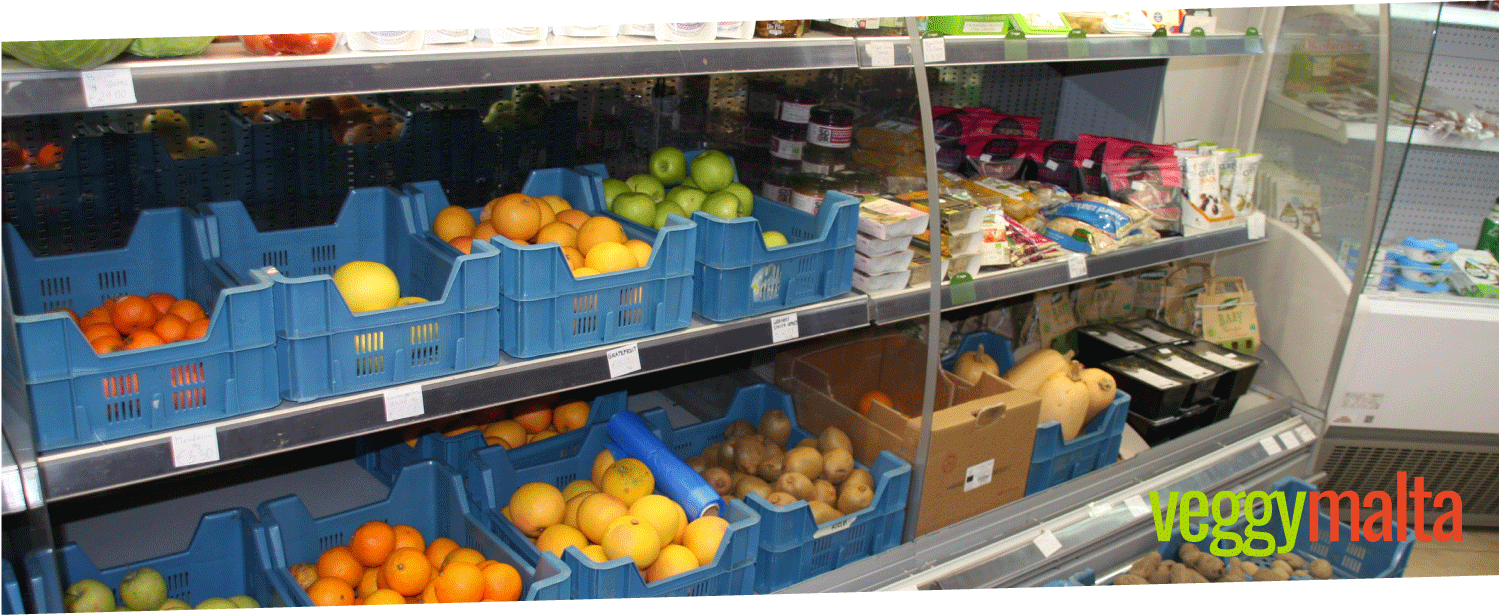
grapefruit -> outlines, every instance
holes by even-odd
[[[369,261],[352,261],[339,267],[333,275],[333,282],[343,296],[353,313],[358,313],[394,307],[401,295],[398,281],[393,271],[383,264]]]
[[[509,502],[514,523],[526,536],[537,537],[546,528],[560,523],[565,512],[565,501],[560,490],[550,484],[541,482],[533,482],[521,486],[512,495]]]

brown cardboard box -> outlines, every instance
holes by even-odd
[[[1039,399],[1031,392],[1016,390],[1005,380],[987,375],[978,384],[969,384],[942,370],[938,379],[931,439],[918,518],[917,535],[928,533],[1017,499],[1024,495],[1039,414]],[[897,334],[856,340],[777,356],[777,384],[794,395],[799,426],[815,434],[832,425],[842,430],[853,440],[855,458],[868,466],[883,449],[914,463],[921,427],[920,413],[926,356],[926,345],[904,335]],[[890,395],[897,409],[875,404],[866,416],[856,412],[857,401],[865,392],[877,388]]]

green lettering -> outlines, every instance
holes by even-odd
[[[1269,533],[1258,529],[1265,526],[1272,520],[1273,512],[1270,507],[1271,498],[1267,493],[1260,491],[1248,492],[1243,506],[1246,524],[1243,534],[1244,538],[1242,550],[1242,554],[1251,557],[1263,557],[1271,555],[1275,552],[1274,537]],[[1263,543],[1264,547],[1252,546]]]
[[[1214,525],[1210,533],[1214,539],[1209,545],[1209,552],[1213,555],[1223,557],[1232,557],[1241,554],[1245,549],[1243,538],[1228,526],[1220,525]]]
[[[1163,508],[1160,503],[1159,492],[1151,491],[1150,499],[1156,534],[1159,542],[1166,542],[1172,539],[1172,528],[1174,521],[1179,493],[1175,492],[1169,492],[1167,506]]]
[[[1288,517],[1286,512],[1290,510],[1283,492],[1274,494],[1279,503],[1282,511],[1281,516],[1285,544],[1279,545],[1278,553],[1289,553],[1294,549],[1299,535],[1298,531],[1301,526],[1301,521],[1307,498],[1306,492],[1295,494],[1295,504],[1294,512]]]
[[[1195,517],[1207,518],[1210,514],[1206,509],[1208,505],[1208,499],[1202,491],[1192,491],[1184,494],[1181,499],[1181,519],[1180,523],[1182,537],[1189,542],[1198,542],[1204,540],[1209,535],[1209,530],[1206,524],[1194,524],[1191,520]]]

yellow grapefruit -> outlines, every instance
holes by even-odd
[[[547,483],[533,482],[521,486],[512,494],[509,504],[515,525],[528,536],[535,537],[548,527],[560,523],[565,512],[565,501],[557,488]]]
[[[555,220],[564,222],[578,230],[591,216],[581,210],[571,209],[555,212]]]
[[[613,496],[606,493],[588,494],[579,507],[577,515],[578,529],[591,541],[595,543],[601,543],[606,531],[611,523],[628,514],[628,507],[623,503]]]
[[[713,516],[704,516],[690,522],[683,537],[682,545],[690,550],[697,558],[700,565],[706,565],[713,562],[717,554],[721,542],[730,524],[724,518]]]
[[[576,528],[563,524],[559,524],[549,527],[543,531],[537,540],[537,546],[542,552],[549,551],[560,557],[567,546],[576,545],[581,549],[589,544],[587,538]]]
[[[380,263],[368,261],[352,261],[339,267],[333,275],[333,282],[343,296],[353,313],[393,308],[401,296],[397,277],[390,268]]]
[[[679,527],[679,518],[685,517],[682,507],[670,498],[659,494],[648,494],[636,500],[629,508],[630,515],[638,517],[650,522],[657,530],[661,546],[665,546],[671,543],[678,533]]]
[[[601,545],[591,544],[580,549],[584,555],[588,557],[592,560],[599,563],[604,563],[610,561],[604,549]]]
[[[594,245],[591,250],[585,251],[585,266],[605,273],[635,268],[639,266],[633,253],[621,243],[606,241]]]
[[[577,479],[565,486],[562,492],[565,499],[570,500],[575,496],[584,493],[595,492],[599,492],[599,488],[588,479]]]
[[[655,562],[647,570],[645,576],[647,582],[652,583],[690,571],[700,566],[695,555],[688,548],[678,545],[670,544],[662,548]]]
[[[630,239],[623,244],[634,256],[637,262],[637,267],[643,267],[648,265],[652,249],[651,245],[642,240],[636,239]]]
[[[541,197],[548,205],[550,205],[554,213],[557,213],[566,210],[572,209],[572,207],[566,199],[558,195],[545,195]]]
[[[621,225],[613,219],[603,216],[594,216],[585,221],[579,228],[577,249],[587,257],[593,247],[604,242],[613,242],[621,245],[629,239],[625,234]]]
[[[634,516],[625,516],[612,523],[600,543],[609,559],[629,556],[642,571],[648,568],[658,559],[661,548],[656,529],[649,522]]]
[[[604,493],[612,495],[628,506],[654,491],[654,476],[645,463],[638,459],[626,458],[615,462],[604,471],[598,483]]]
[[[565,222],[554,221],[541,227],[536,236],[535,244],[554,243],[564,247],[576,247],[578,230]]]
[[[605,471],[613,464],[615,460],[611,452],[606,448],[597,455],[592,466],[590,478],[595,485],[600,485]]]

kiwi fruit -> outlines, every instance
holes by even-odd
[[[785,471],[775,482],[775,490],[788,493],[799,499],[812,500],[815,494],[813,482],[804,474],[793,471]]]
[[[846,480],[855,467],[851,452],[846,449],[833,449],[823,454],[823,477],[833,484],[840,484]]]
[[[809,508],[813,515],[816,523],[820,525],[839,518],[843,516],[838,510],[824,502],[820,501],[809,501]]]
[[[721,496],[726,495],[732,491],[733,487],[733,483],[730,475],[723,469],[715,466],[707,468],[700,473],[717,494]]]
[[[780,506],[784,506],[792,504],[799,501],[796,497],[788,493],[781,491],[774,491],[766,499],[773,505]]]
[[[813,491],[812,496],[808,499],[822,501],[827,503],[836,507],[838,499],[837,487],[825,479],[818,479],[813,482]]]
[[[760,468],[760,463],[765,454],[762,444],[756,438],[742,438],[736,442],[735,466],[738,470],[750,474],[756,474]]]
[[[816,449],[818,446],[817,440],[813,438],[803,438],[798,442],[797,447],[807,447]]]
[[[837,509],[846,514],[851,514],[868,507],[872,504],[873,490],[862,484],[844,485],[838,496],[836,504]]]
[[[753,435],[757,433],[754,425],[745,420],[740,419],[732,422],[727,426],[724,432],[724,441],[727,442],[733,441],[747,435]]]
[[[873,491],[875,487],[871,472],[863,468],[854,468],[839,486],[846,489],[850,484],[863,484]]]
[[[772,491],[770,485],[763,480],[756,476],[750,475],[746,475],[739,481],[735,487],[735,493],[736,497],[743,498],[750,493],[757,493],[762,497],[767,497]]]
[[[814,480],[821,477],[823,466],[821,453],[816,449],[804,447],[797,447],[786,453],[783,465],[786,472],[795,472]]]
[[[791,422],[785,412],[779,409],[771,409],[763,413],[758,424],[759,433],[766,436],[779,448],[784,448],[789,440],[791,429]]]
[[[706,464],[711,467],[721,467],[720,461],[721,455],[722,443],[714,443],[705,447],[699,456],[703,459]]]
[[[709,466],[702,456],[694,456],[683,461],[697,473],[702,474]]]
[[[761,478],[770,481],[777,479],[784,471],[784,462],[785,452],[775,448],[766,449],[766,454],[760,463],[757,473]]]
[[[719,450],[719,458],[718,465],[733,472],[736,466],[737,440],[725,440],[722,444]]]
[[[818,436],[819,452],[824,453],[836,449],[844,449],[852,451],[852,445],[850,440],[846,434],[838,428],[833,426],[829,426],[822,431]]]

